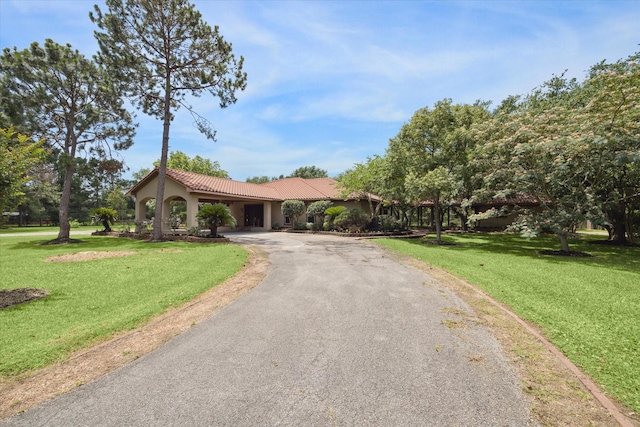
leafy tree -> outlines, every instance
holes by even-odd
[[[329,200],[320,200],[312,203],[307,207],[307,214],[314,217],[324,217],[325,211],[333,205],[333,202]]]
[[[41,142],[35,142],[27,136],[15,132],[14,128],[4,129],[0,128],[0,226],[4,217],[3,212],[12,210],[24,200],[25,194],[25,186],[30,179],[29,173],[43,158],[45,154]]]
[[[0,88],[4,97],[2,108],[7,117],[50,145],[59,150],[61,166],[64,174],[59,214],[60,230],[56,241],[69,242],[69,209],[73,179],[76,168],[76,158],[80,153],[87,152],[98,158],[107,158],[112,149],[123,150],[132,145],[134,132],[130,116],[122,106],[120,95],[114,88],[107,74],[69,45],[62,46],[47,38],[43,47],[33,42],[29,48],[21,51],[5,48],[1,59],[0,72]]]
[[[193,158],[191,158],[181,151],[170,152],[167,162],[167,167],[173,169],[191,172],[211,176],[229,179],[230,177],[227,171],[221,169],[219,162],[208,159],[205,159],[197,155]],[[156,168],[160,165],[160,159],[153,163]]]
[[[41,227],[47,219],[57,224],[58,216],[58,209],[60,202],[60,195],[58,181],[58,176],[54,166],[50,161],[46,160],[31,169],[29,182],[25,185],[25,200],[19,207],[19,223],[22,227],[26,216],[30,221],[38,221]]]
[[[258,184],[262,184],[282,179],[286,178],[284,176],[284,175],[269,177],[265,175],[263,176],[258,176],[250,177],[246,179],[246,182],[251,183]]]
[[[574,122],[575,136],[581,138],[591,153],[588,175],[594,196],[604,212],[611,240],[621,244],[634,240],[633,225],[634,211],[640,207],[640,140],[640,63],[640,52],[611,64],[602,62],[592,67],[583,86],[589,101],[586,106],[572,116]]]
[[[152,171],[148,168],[141,168],[139,171],[135,172],[132,173],[132,177],[135,182],[137,182],[141,180]]]
[[[105,0],[109,12],[104,14],[96,4],[90,18],[101,30],[94,32],[100,47],[98,59],[121,85],[122,90],[136,106],[146,113],[162,120],[163,124],[162,148],[159,169],[153,237],[156,241],[162,238],[162,212],[169,143],[170,125],[176,110],[183,105],[194,117],[198,129],[211,139],[215,139],[215,132],[207,120],[196,114],[185,101],[187,94],[200,97],[204,91],[219,99],[221,109],[236,102],[235,92],[246,88],[246,73],[242,72],[243,60],[241,56],[238,62],[232,53],[232,46],[220,36],[218,26],[212,28],[202,20],[201,14],[186,0]]]
[[[386,193],[385,188],[385,170],[386,166],[384,158],[379,156],[369,157],[365,163],[356,163],[353,168],[348,170],[339,176],[337,180],[339,186],[342,190],[341,194],[343,197],[354,196],[357,198],[366,198],[368,202],[370,211],[371,217],[377,216],[382,205],[380,202],[374,206],[372,196],[381,196]]]
[[[104,227],[103,232],[111,232],[111,224],[114,224],[118,220],[117,213],[114,209],[103,207],[99,207],[101,208],[96,208],[91,211],[90,215],[92,219],[92,223],[101,223]]]
[[[520,230],[523,235],[532,237],[543,231],[551,231],[559,237],[562,251],[569,252],[568,238],[578,223],[587,219],[597,219],[600,215],[588,181],[584,179],[584,173],[594,160],[589,150],[585,150],[584,140],[575,137],[572,118],[583,103],[575,80],[567,80],[562,76],[556,76],[528,95],[515,111],[498,113],[495,117],[478,127],[481,139],[487,141],[479,152],[476,160],[485,163],[484,190],[495,197],[507,199],[525,197],[540,202],[540,209],[519,209],[520,216],[510,229]]]
[[[298,221],[298,217],[304,213],[305,209],[305,205],[303,201],[297,200],[286,200],[282,203],[281,208],[283,215],[287,216],[291,218],[292,226],[294,226]]]
[[[306,166],[304,167],[300,167],[295,170],[288,176],[289,178],[296,177],[308,179],[315,178],[324,178],[328,177],[327,171],[316,167],[317,166]]]
[[[106,196],[106,200],[107,206],[116,211],[119,218],[125,218],[127,214],[128,203],[128,199],[125,195],[124,189],[119,185],[114,185],[111,189]]]
[[[457,127],[451,100],[445,99],[436,103],[433,109],[425,107],[415,112],[410,121],[403,125],[398,135],[390,141],[387,154],[392,162],[402,166],[404,170],[400,181],[404,187],[403,199],[414,206],[422,201],[429,200],[433,202],[434,208],[436,231],[436,241],[440,243],[442,225],[441,210],[442,202],[452,197],[454,185],[450,173],[452,148],[450,142],[450,135]]]
[[[232,216],[228,207],[221,203],[215,204],[205,204],[200,210],[196,216],[210,228],[210,237],[218,237],[217,231],[218,227],[227,225],[233,228],[237,225],[237,220]]]

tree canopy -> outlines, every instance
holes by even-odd
[[[171,151],[168,157],[167,164],[168,168],[191,172],[211,176],[222,178],[230,178],[227,171],[223,170],[218,162],[203,158],[197,154],[195,157],[191,158],[181,151]],[[157,168],[160,164],[160,158],[152,164]]]
[[[225,108],[237,101],[236,92],[246,89],[246,74],[243,70],[243,57],[237,60],[232,52],[232,45],[223,39],[217,26],[213,28],[203,21],[200,13],[186,0],[106,0],[107,13],[103,13],[96,4],[90,18],[100,29],[94,33],[100,47],[97,59],[120,84],[120,89],[135,105],[146,113],[162,120],[163,132],[156,201],[163,201],[169,143],[170,125],[176,110],[183,106],[193,115],[197,128],[209,138],[215,139],[215,132],[207,119],[197,114],[186,101],[187,94],[198,97],[207,92],[218,99],[220,108]],[[162,203],[157,202],[155,210],[153,238],[159,241],[162,237]]]
[[[42,161],[45,153],[40,141],[34,141],[27,136],[17,133],[13,128],[5,129],[0,128],[0,226],[4,218],[3,213],[7,211],[12,210],[21,203],[25,196],[25,186],[30,179],[30,173],[35,166]]]
[[[133,144],[134,129],[130,115],[124,108],[120,94],[115,88],[109,75],[69,45],[60,45],[47,38],[43,47],[34,42],[28,49],[21,50],[4,48],[0,64],[0,90],[3,96],[2,110],[8,119],[58,152],[64,174],[59,213],[60,230],[57,241],[69,241],[69,210],[72,182],[76,168],[77,157],[84,154],[101,159],[110,158],[112,150],[124,150]]]
[[[328,177],[327,171],[322,169],[315,166],[304,166],[296,169],[288,176],[289,178],[296,177],[308,179],[315,178],[324,178]]]

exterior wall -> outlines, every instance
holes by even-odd
[[[294,224],[285,224],[285,218],[282,212],[282,202],[272,202],[271,205],[272,212],[269,230],[276,222],[282,227],[290,227]],[[370,208],[367,200],[353,201],[354,200],[344,201],[333,201],[333,206],[343,206],[349,209],[359,208],[369,215],[370,213]],[[299,222],[307,222],[307,216],[305,211],[299,218]],[[314,201],[305,201],[305,206],[309,206]],[[268,225],[265,216],[265,227]]]
[[[163,206],[163,217],[162,222],[163,232],[168,232],[169,206],[170,201],[177,198],[181,198],[187,201],[187,227],[198,225],[195,216],[197,213],[197,198],[194,198],[182,185],[167,177],[165,181],[165,186]],[[147,201],[156,197],[157,185],[158,180],[155,176],[151,181],[136,193],[136,210],[135,215],[136,221],[141,221],[145,220],[145,206]],[[192,207],[195,206],[195,213]]]

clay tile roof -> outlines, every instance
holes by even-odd
[[[262,184],[261,186],[274,189],[280,196],[282,200],[294,199],[301,200],[312,200],[335,199],[340,198],[340,192],[336,187],[337,182],[331,179],[327,178],[306,179],[300,178],[287,178]]]
[[[262,184],[256,184],[237,181],[167,168],[165,173],[168,177],[185,186],[187,191],[266,200],[287,200],[291,199],[306,200],[337,200],[346,198],[340,196],[341,192],[337,187],[337,182],[329,178],[316,178],[312,179],[294,178],[287,178]],[[133,187],[127,193],[135,196],[138,189],[145,185],[148,181],[157,175],[157,169],[154,169]]]
[[[220,178],[183,171],[171,169],[166,169],[167,176],[168,176],[187,187],[190,191],[230,195],[271,200],[279,200],[280,198],[278,193],[272,189],[255,184],[231,180],[231,179]]]

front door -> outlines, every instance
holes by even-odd
[[[244,205],[244,226],[253,227],[264,227],[264,211],[263,204],[252,204],[250,205]]]

